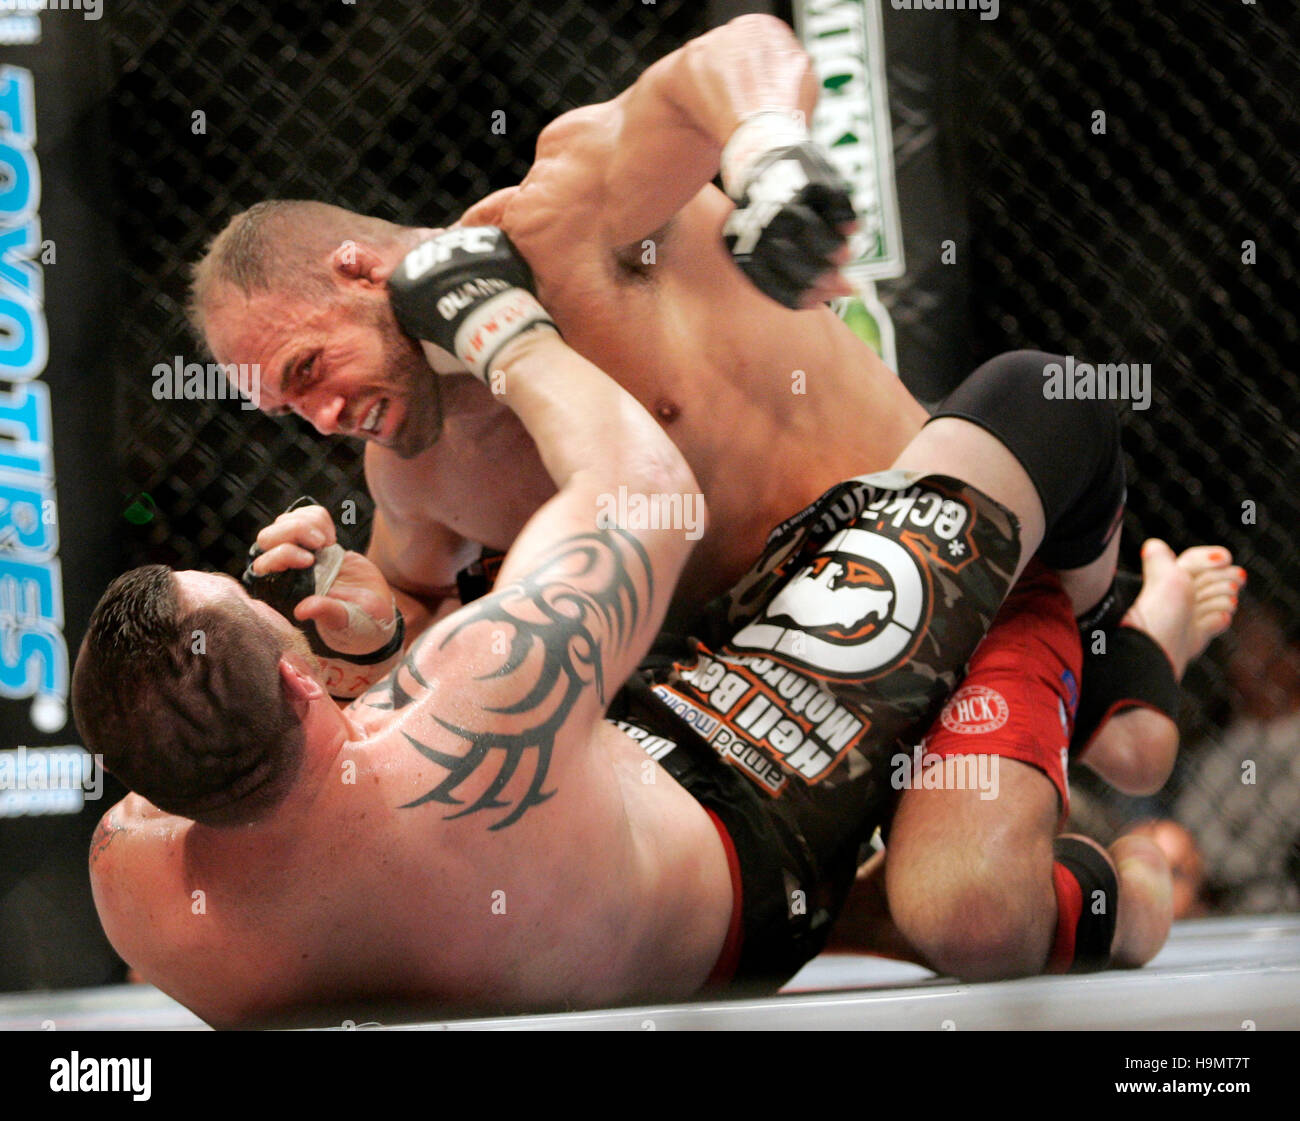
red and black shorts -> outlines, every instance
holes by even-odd
[[[1003,603],[990,631],[973,656],[964,680],[949,699],[921,745],[923,759],[986,755],[1017,760],[1043,772],[1057,790],[1060,807],[1059,825],[1063,825],[1069,811],[1068,765],[1070,739],[1078,701],[1082,654],[1081,643],[1071,603],[1054,572],[1032,560]]]
[[[861,854],[876,828],[886,824],[899,791],[890,783],[894,759],[907,754],[935,720],[1000,608],[1020,549],[1015,518],[986,496],[953,478],[888,473],[846,481],[775,531],[759,564],[701,620],[701,636],[651,656],[610,714],[715,816],[737,856],[741,916],[737,980],[763,988],[777,987],[820,950],[851,886]]]

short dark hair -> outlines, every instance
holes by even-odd
[[[208,245],[202,258],[191,266],[187,314],[195,338],[206,345],[205,320],[208,302],[219,285],[231,285],[248,297],[260,292],[283,289],[318,300],[332,299],[335,290],[326,263],[332,251],[349,239],[377,245],[397,242],[411,235],[405,227],[323,202],[297,199],[264,200],[235,215]]]
[[[74,714],[86,748],[103,756],[106,768],[132,789],[165,811],[213,824],[247,820],[282,797],[301,759],[305,734],[277,669],[282,647],[270,626],[240,602],[208,604],[184,613],[171,570],[160,564],[133,569],[111,582],[95,608],[76,665],[72,686]]]

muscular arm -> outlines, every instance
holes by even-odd
[[[441,733],[405,735],[412,748],[443,771],[438,781],[407,808],[434,802],[458,808],[453,817],[494,810],[491,829],[507,828],[565,784],[587,801],[616,799],[618,789],[609,769],[589,765],[592,733],[610,698],[649,649],[691,547],[683,528],[624,528],[602,524],[603,498],[626,486],[630,494],[699,496],[696,482],[680,453],[643,408],[606,376],[548,332],[530,334],[512,344],[501,364],[507,376],[505,398],[531,433],[559,491],[530,520],[505,559],[494,592],[437,623],[411,649],[400,670],[363,700],[372,707],[398,709],[425,703]]]
[[[601,517],[621,486],[629,495],[699,497],[699,486],[680,451],[649,413],[624,389],[550,333],[537,332],[524,337],[511,347],[504,401],[517,413],[533,438],[558,491],[526,525],[504,561],[498,580],[504,584],[534,571],[538,562],[551,554],[557,541],[609,529]],[[638,649],[609,667],[609,681],[616,686],[634,669],[657,630],[691,546],[681,526],[666,528],[631,527],[622,534],[644,557],[654,585],[648,595],[646,624],[635,637]]]
[[[516,196],[519,212],[580,220],[584,229],[612,247],[627,245],[660,228],[718,173],[722,149],[742,118],[759,110],[774,109],[811,116],[818,90],[810,60],[788,26],[773,17],[749,14],[701,36],[650,66],[630,88],[612,101],[564,115],[545,130],[539,139],[536,164]],[[474,208],[465,215],[467,225],[495,220]],[[510,230],[517,240],[527,236],[511,215]],[[576,214],[565,214],[571,199],[583,200]]]

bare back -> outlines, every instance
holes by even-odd
[[[427,794],[439,776],[392,727],[340,751],[309,807],[296,806],[251,829],[215,829],[163,813],[133,794],[105,815],[91,858],[97,905],[113,945],[141,974],[218,1027],[259,1021],[265,1015],[329,1007],[355,1019],[386,998],[403,1004],[501,1011],[687,997],[704,980],[717,949],[704,947],[700,920],[718,905],[698,888],[711,879],[701,864],[721,846],[700,805],[661,772],[654,783],[644,782],[645,753],[614,727],[602,723],[592,737],[616,797],[593,799],[585,785],[560,784],[553,798],[507,830],[491,832],[480,816],[448,820],[454,810],[442,805],[405,806]],[[112,875],[116,867],[132,869],[129,877]]]
[[[603,455],[658,442],[657,456],[592,472],[557,448],[549,461],[561,485],[512,546],[495,590],[425,629],[396,670],[343,711],[330,699],[319,670],[304,673],[282,658],[279,669],[298,717],[305,743],[280,802],[246,809],[239,824],[214,827],[165,814],[135,796],[108,813],[92,848],[91,869],[97,907],[112,944],[145,977],[217,1025],[240,1024],[364,1000],[504,1011],[687,996],[704,982],[723,948],[734,897],[725,849],[704,808],[603,717],[610,696],[635,669],[658,629],[691,544],[680,531],[594,528],[594,496],[619,476],[657,491],[695,488],[695,479],[656,426],[611,382],[549,334],[514,345],[518,381],[510,399],[552,442],[573,431],[610,442]],[[216,595],[248,597],[217,582]],[[605,419],[613,413],[625,419],[617,431]]]

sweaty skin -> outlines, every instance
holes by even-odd
[[[597,498],[616,484],[660,494],[690,494],[698,485],[683,457],[645,410],[547,329],[507,343],[502,360],[506,398],[534,439],[557,489],[512,545],[493,591],[425,629],[399,669],[345,709],[336,707],[295,626],[225,576],[188,572],[176,576],[183,609],[228,598],[231,610],[256,610],[282,645],[278,676],[303,728],[304,748],[287,791],[271,807],[220,806],[221,826],[181,819],[134,796],[110,812],[92,849],[92,885],[101,919],[114,948],[142,975],[217,1025],[244,1025],[386,998],[491,1012],[685,997],[701,989],[722,952],[735,901],[726,853],[702,805],[602,718],[610,700],[649,650],[691,549],[683,528],[601,528]],[[291,532],[262,555],[284,559],[323,528],[290,511]],[[993,494],[1027,491],[1028,479],[1007,481],[991,454],[973,481]],[[381,590],[353,572],[351,600]]]
[[[460,222],[504,227],[534,271],[539,295],[569,344],[619,382],[662,424],[690,462],[710,508],[712,529],[692,555],[679,595],[694,605],[730,587],[760,553],[768,531],[844,478],[888,467],[926,419],[925,411],[875,353],[817,300],[836,288],[833,283],[810,292],[807,311],[790,311],[758,291],[737,268],[722,242],[721,227],[733,203],[711,184],[723,146],[746,110],[773,105],[811,113],[817,89],[810,62],[785,24],[750,15],[709,33],[650,67],[632,87],[610,102],[568,112],[542,131],[533,167],[521,185],[494,194],[466,211]],[[471,542],[504,550],[553,488],[517,419],[482,384],[466,379],[443,379],[441,438],[411,459],[383,445],[391,430],[368,442],[364,469],[377,509],[370,555],[395,585],[431,606],[454,585],[454,573],[477,554]],[[377,383],[348,384],[349,371],[376,367],[374,332],[336,326],[320,309],[284,296],[225,294],[208,314],[207,337],[217,359],[260,364],[263,407],[292,407],[324,432],[369,437],[359,429]],[[344,288],[350,298],[383,297],[383,283],[410,245],[385,255]],[[325,373],[314,371],[308,387],[282,385],[285,360],[324,341]],[[383,427],[390,429],[413,411],[404,400]],[[322,392],[319,376],[339,388]]]
[[[214,827],[169,814],[133,794],[105,815],[91,850],[91,877],[97,908],[113,947],[142,975],[216,1026],[247,1026],[304,1014],[316,1023],[368,1015],[382,1002],[501,1011],[685,998],[704,983],[725,939],[732,910],[731,881],[722,842],[699,802],[647,759],[641,747],[602,719],[607,699],[645,656],[691,544],[680,530],[595,530],[593,497],[616,477],[667,490],[695,487],[688,468],[663,435],[620,391],[551,336],[515,343],[507,367],[520,378],[511,396],[543,446],[560,489],[514,544],[495,591],[425,630],[396,672],[344,709],[335,705],[294,626],[225,575],[176,573],[182,606],[228,601],[261,614],[283,644],[280,678],[302,721],[304,757],[284,799],[240,823]],[[572,432],[600,454],[592,466],[558,446]]]
[[[624,263],[642,257],[639,239],[624,246],[600,240],[590,221],[606,203],[598,139],[614,131],[620,112],[616,102],[569,113],[547,129],[539,143],[539,159],[521,187],[494,195],[465,214],[463,224],[500,224],[534,268],[541,302],[550,310],[567,342],[618,380],[660,421],[690,461],[712,512],[712,529],[692,556],[680,594],[697,602],[731,587],[760,553],[769,530],[844,478],[886,468],[921,427],[927,414],[877,356],[827,308],[796,312],[784,309],[755,289],[733,264],[721,240],[721,227],[733,205],[716,187],[704,186],[666,225],[642,231],[654,241],[656,264],[633,270]],[[526,494],[537,485],[536,470],[527,458],[506,476],[491,461],[474,462],[471,449],[434,446],[427,455],[407,461],[372,445],[366,455],[367,478],[381,509],[398,508],[402,495],[448,473],[443,466],[455,456],[456,474],[503,492],[474,511],[482,521],[463,536],[500,548],[515,526],[508,516],[522,486]],[[457,516],[432,507],[441,495],[432,493],[425,516],[446,523]],[[457,496],[445,491],[450,512]]]
[[[437,786],[445,775],[412,745],[463,758],[468,745],[438,720],[474,721],[472,685],[438,646],[442,628],[435,626],[414,643],[398,678],[410,699],[399,712],[379,693],[348,706],[342,728],[314,715],[308,722],[308,758],[292,796],[269,818],[243,828],[214,828],[165,813],[133,793],[105,816],[91,860],[95,900],[110,942],[142,976],[216,1026],[246,1025],[293,1011],[336,1006],[353,1019],[382,999],[493,1011],[608,1004],[627,999],[684,999],[702,984],[717,955],[730,913],[731,889],[719,837],[696,800],[668,778],[644,782],[645,752],[611,725],[596,720],[582,743],[563,744],[545,778],[553,797],[496,832],[505,810],[450,819],[457,808],[437,803],[411,806]],[[241,588],[209,573],[177,573],[186,595],[243,595]],[[497,771],[485,762],[455,793],[469,804]],[[515,796],[531,777],[531,759],[506,793]],[[332,703],[317,682],[319,704]],[[415,674],[439,684],[421,688]]]
[[[614,377],[658,419],[687,457],[708,501],[713,530],[694,552],[679,594],[687,600],[707,599],[731,586],[761,552],[768,531],[844,478],[888,467],[925,422],[925,411],[875,353],[824,306],[797,312],[783,308],[757,290],[735,266],[720,234],[733,203],[711,184],[723,145],[747,110],[766,105],[799,110],[810,119],[817,92],[810,61],[784,23],[752,16],[701,37],[652,66],[618,99],[566,113],[542,132],[531,171],[519,187],[497,193],[466,211],[461,223],[501,225],[533,268],[540,297],[570,345]],[[382,508],[390,494],[428,478],[421,463],[396,459],[372,447],[367,454],[367,475]],[[512,473],[511,488],[533,475]]]

